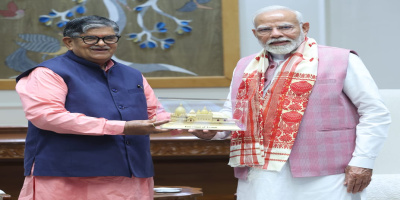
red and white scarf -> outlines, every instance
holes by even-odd
[[[273,79],[264,97],[264,92],[265,72],[269,65],[268,55],[265,50],[259,53],[248,65],[244,71],[242,82],[239,87],[233,112],[233,117],[239,119],[244,107],[248,108],[247,120],[242,123],[247,123],[245,131],[234,131],[231,136],[230,157],[229,165],[233,167],[241,167],[245,166],[262,168],[269,170],[280,171],[287,160],[289,156],[297,134],[301,120],[305,111],[311,91],[316,79],[318,62],[318,49],[315,40],[311,38],[305,38],[305,40],[293,54],[285,60],[280,71]]]

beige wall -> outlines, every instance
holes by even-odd
[[[385,89],[400,89],[400,81],[398,77],[400,73],[400,64],[393,60],[399,57],[400,49],[399,51],[400,42],[399,38],[400,24],[398,21],[400,18],[399,6],[400,8],[400,1],[396,0],[384,0],[380,1],[376,0],[329,0],[327,4],[328,8],[327,29],[327,40],[328,44],[350,49],[356,50],[364,62],[380,88]]]

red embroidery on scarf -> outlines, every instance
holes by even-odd
[[[312,85],[307,81],[313,81],[317,77],[314,75],[293,73],[293,80],[302,80],[289,85],[284,89],[288,89],[287,98],[283,102],[283,110],[288,111],[282,114],[282,120],[278,124],[276,132],[276,140],[273,146],[275,148],[284,148],[291,149],[294,143],[295,138],[297,134],[298,128],[300,124],[302,116],[299,112],[304,112],[306,108],[308,101],[308,97],[312,89]]]
[[[296,111],[289,111],[291,112],[287,112],[282,115],[282,117],[283,121],[287,123],[287,124],[298,123],[301,121],[302,115],[303,114],[301,114]]]
[[[239,120],[242,124],[246,124],[246,122],[252,124],[254,119],[252,118],[253,114],[250,109],[248,115],[248,119],[243,118],[243,112],[242,110],[237,108],[244,108],[253,106],[251,100],[250,102],[249,100],[247,105],[245,101],[250,99],[251,91],[253,91],[252,84],[252,80],[253,80],[259,75],[256,70],[253,73],[249,74],[245,73],[243,76],[244,81],[241,83],[238,89],[237,99],[245,100],[243,101],[239,101],[235,102],[236,104],[235,108],[233,112],[233,118]],[[244,133],[244,131],[234,131],[231,136],[232,140],[231,141],[231,145],[239,145],[243,143],[246,139],[242,136]]]
[[[291,86],[292,91],[296,94],[299,95],[301,95],[308,92],[312,90],[313,85],[309,83],[306,81],[298,81],[300,82],[293,83]]]

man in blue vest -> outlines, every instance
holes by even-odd
[[[17,79],[16,89],[21,99],[26,116],[29,121],[25,152],[25,160],[24,165],[26,178],[20,195],[20,199],[122,199],[141,199],[148,200],[153,199],[153,165],[150,150],[150,143],[149,134],[169,131],[156,127],[168,122],[167,115],[162,119],[157,114],[159,122],[155,120],[156,112],[159,103],[152,89],[139,71],[111,59],[117,47],[119,27],[114,21],[98,16],[86,16],[72,20],[65,26],[63,41],[68,50],[65,54],[46,61],[20,75]]]

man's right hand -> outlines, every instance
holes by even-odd
[[[169,129],[161,129],[156,127],[169,122],[169,120],[155,121],[157,120],[153,119],[151,120],[136,120],[128,121],[125,123],[124,132],[122,132],[126,135],[146,135],[158,133],[162,133],[172,131]]]

